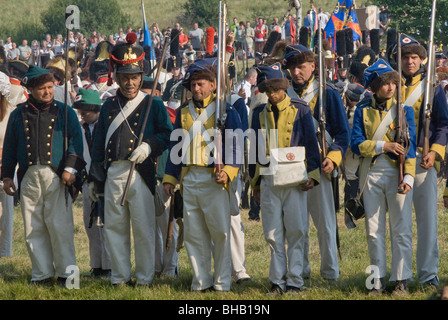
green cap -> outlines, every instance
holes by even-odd
[[[102,101],[97,90],[88,90],[81,88],[80,88],[78,93],[74,101],[73,108],[84,111],[92,111],[99,112],[101,108],[102,102]]]
[[[23,86],[27,87],[29,83],[33,81],[35,79],[43,75],[50,74],[50,71],[46,69],[44,69],[34,65],[30,65],[27,71],[24,75],[21,81],[22,86]]]

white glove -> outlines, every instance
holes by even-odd
[[[88,193],[89,197],[92,201],[97,202],[99,199],[97,194],[95,190],[95,184],[94,182],[90,182],[88,185]]]
[[[141,145],[134,150],[129,158],[130,161],[135,162],[138,164],[142,163],[149,155],[151,153],[151,149],[148,143],[142,142]]]

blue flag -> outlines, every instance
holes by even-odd
[[[154,51],[152,47],[152,41],[150,33],[146,19],[143,0],[142,1],[142,6],[143,26],[143,45],[146,45],[150,47],[151,48],[150,52],[151,54],[150,59],[146,59],[149,60],[156,60]]]

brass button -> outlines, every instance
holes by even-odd
[[[29,131],[29,128],[24,129],[27,131]]]
[[[109,154],[111,151],[111,149],[108,149]]]
[[[49,126],[50,131],[52,128],[52,126]]]
[[[51,152],[47,152],[48,155],[51,155]]]
[[[30,138],[31,137],[27,136],[27,140],[30,140]]]
[[[50,146],[50,143],[45,144],[48,146]]]
[[[110,158],[107,160],[110,162],[113,160]]]
[[[52,122],[56,122],[55,121],[54,117],[53,119],[51,119]]]
[[[140,114],[138,113],[137,112],[136,117],[139,117]]]
[[[51,136],[51,134],[48,134],[47,137],[50,138]]]
[[[135,140],[130,140],[130,143],[133,143],[134,141]]]
[[[32,165],[32,162],[29,162],[29,165]]]
[[[128,148],[128,151],[132,151],[132,148]]]
[[[28,153],[28,156],[31,156],[31,153]]]
[[[25,123],[28,123],[29,121],[30,120],[25,120]]]
[[[139,124],[136,122],[135,121],[134,126],[137,126]]]
[[[28,145],[27,144],[27,148],[30,148],[32,146]]]
[[[48,164],[51,164],[51,161],[48,161]]]

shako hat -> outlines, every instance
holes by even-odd
[[[144,72],[143,61],[145,54],[144,50],[140,45],[136,44],[137,38],[137,34],[131,32],[126,35],[126,42],[115,45],[110,53],[109,60],[109,78],[108,85],[112,85],[112,78],[111,76],[112,72],[117,73],[124,73],[129,74],[142,73]]]

